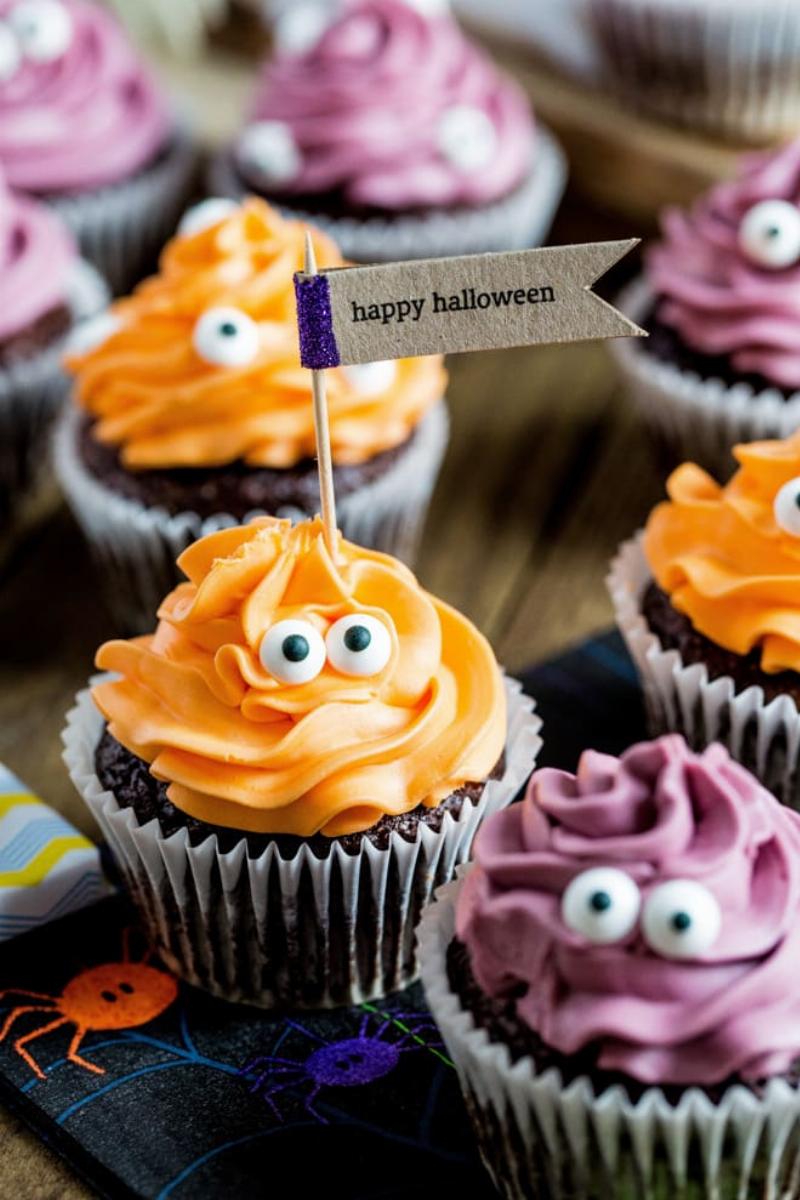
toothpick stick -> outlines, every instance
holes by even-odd
[[[312,381],[314,417],[322,517],[326,547],[332,558],[336,559],[337,535],[337,525],[327,399],[325,370],[312,370]],[[305,275],[315,276],[319,273],[310,231],[306,231],[305,244]]]

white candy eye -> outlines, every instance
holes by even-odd
[[[23,55],[32,62],[45,63],[55,61],[64,55],[71,44],[73,36],[73,24],[70,12],[59,0],[23,0],[11,10],[8,19],[21,47]]]
[[[445,15],[450,11],[450,7],[449,0],[405,0],[409,6],[414,8],[424,16],[429,18],[433,18]]]
[[[488,115],[480,109],[465,105],[457,105],[445,112],[440,120],[438,130],[438,142],[440,151],[445,159],[458,169],[467,172],[484,168],[492,162],[497,148],[497,134],[493,123]]]
[[[391,636],[382,621],[365,614],[352,614],[337,621],[330,629],[326,637],[327,656],[330,663],[338,672],[350,676],[364,677],[378,675],[390,660],[392,648]]]
[[[0,83],[6,82],[13,78],[19,69],[22,61],[21,49],[11,29],[6,25],[0,22]]]
[[[267,672],[282,683],[297,685],[309,682],[318,676],[324,667],[326,658],[325,644],[320,633],[311,623],[298,619],[289,619],[278,622],[266,633],[261,641],[259,653],[260,661]]]
[[[370,363],[347,366],[343,368],[345,375],[359,393],[365,396],[374,396],[386,392],[394,383],[397,373],[396,362],[388,360]]]
[[[294,55],[300,55],[312,49],[319,41],[322,35],[330,24],[334,14],[328,11],[324,3],[299,3],[295,0],[295,4],[279,15],[274,24],[273,31],[273,42],[279,52]]]
[[[69,354],[85,354],[100,347],[123,326],[119,318],[109,310],[76,324],[69,336],[66,349]]]
[[[746,255],[759,266],[775,269],[782,269],[796,264],[800,259],[800,210],[796,205],[782,200],[767,200],[755,204],[747,213],[739,226],[739,244]]]
[[[780,529],[791,536],[800,537],[800,477],[791,480],[782,486],[776,495],[773,504],[773,511],[776,522]]]
[[[247,127],[240,136],[237,153],[241,164],[250,170],[267,185],[278,185],[288,183],[298,176],[302,163],[301,156],[290,127],[282,122],[266,120],[254,123]]]
[[[239,206],[234,200],[222,197],[213,197],[205,200],[188,209],[181,220],[178,231],[180,235],[186,236],[196,234],[221,222],[234,214],[239,210]]]
[[[608,867],[599,867],[586,870],[573,878],[563,894],[561,906],[562,919],[568,928],[584,937],[587,941],[598,944],[610,944],[625,938],[634,928],[640,911],[641,899],[638,887],[631,877],[619,869]]]
[[[711,891],[697,881],[676,879],[657,886],[646,899],[642,914],[642,932],[650,948],[666,958],[686,959],[699,957],[712,947],[720,933],[722,919],[719,904]]]
[[[245,313],[233,307],[216,307],[206,311],[194,326],[193,341],[197,354],[207,362],[224,367],[239,367],[248,365],[256,359],[259,351],[259,332],[257,324]]]

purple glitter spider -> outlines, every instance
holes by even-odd
[[[391,1073],[397,1066],[403,1053],[428,1049],[435,1052],[442,1044],[440,1040],[421,1041],[420,1031],[436,1031],[433,1019],[427,1014],[399,1012],[379,1015],[385,1018],[374,1032],[369,1032],[372,1013],[365,1014],[356,1036],[329,1043],[292,1020],[287,1020],[288,1026],[320,1045],[303,1061],[267,1055],[254,1057],[240,1070],[242,1075],[252,1080],[250,1091],[263,1098],[279,1121],[284,1120],[273,1098],[280,1092],[309,1085],[310,1090],[304,1099],[304,1107],[308,1114],[323,1124],[329,1122],[314,1108],[314,1101],[324,1088],[357,1087],[367,1085]],[[388,1041],[386,1035],[393,1029],[398,1029],[401,1035],[397,1041]]]

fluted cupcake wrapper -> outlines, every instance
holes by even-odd
[[[47,432],[67,393],[69,383],[61,364],[68,333],[34,355],[0,369],[0,527],[17,497],[36,483],[47,462]],[[91,265],[79,259],[75,266],[69,283],[67,299],[74,325],[97,314],[108,303],[108,291],[104,281]]]
[[[57,428],[54,444],[54,466],[62,489],[87,539],[100,570],[109,607],[125,630],[144,632],[152,628],[156,611],[164,597],[183,578],[175,564],[176,557],[201,536],[241,523],[229,513],[205,518],[191,512],[171,516],[162,509],[149,507],[115,493],[89,472],[81,460],[78,447],[79,414],[73,406],[67,408]],[[381,477],[337,501],[337,519],[344,537],[358,545],[381,550],[412,564],[447,443],[450,421],[443,400],[424,417],[412,442]],[[315,515],[288,507],[275,514],[298,520]],[[248,517],[262,515],[255,509]]]
[[[85,257],[94,263],[108,281],[115,295],[129,291],[146,274],[154,270],[161,250],[174,231],[195,190],[199,165],[198,154],[188,133],[181,127],[175,128],[169,145],[156,162],[129,179],[91,192],[49,197],[48,202],[73,232]]]
[[[371,263],[521,249],[539,245],[545,240],[566,187],[567,167],[563,151],[551,133],[539,125],[533,166],[525,180],[507,197],[479,208],[453,211],[434,211],[422,215],[359,219],[303,211],[273,200],[285,216],[310,222],[322,229],[336,242],[345,258],[357,262]],[[209,169],[209,189],[212,194],[240,199],[248,192],[228,151],[217,156]]]
[[[682,733],[691,746],[698,751],[713,742],[722,742],[734,757],[762,781],[781,801],[800,811],[800,713],[792,697],[785,695],[766,702],[762,688],[753,685],[738,691],[735,681],[727,676],[711,679],[704,664],[685,664],[677,649],[665,650],[642,614],[642,598],[653,577],[644,553],[641,534],[622,546],[612,565],[608,583],[617,622],[642,683],[650,731],[653,736],[669,731]]]
[[[417,934],[420,972],[428,1003],[456,1069],[482,1156],[500,1194],[508,1200],[655,1200],[783,1200],[797,1195],[800,1134],[800,1093],[784,1080],[771,1080],[761,1096],[740,1085],[729,1088],[716,1103],[698,1088],[688,1088],[677,1105],[671,1105],[660,1088],[650,1088],[634,1103],[618,1085],[596,1095],[590,1078],[581,1076],[566,1085],[556,1068],[538,1075],[530,1056],[513,1062],[507,1045],[491,1041],[449,986],[446,963],[447,949],[454,936],[459,881],[442,888],[424,915]]]
[[[267,1007],[323,1007],[358,1003],[403,988],[417,976],[414,929],[435,888],[453,877],[456,867],[468,859],[476,829],[487,816],[509,805],[529,777],[541,744],[535,707],[515,680],[506,679],[509,713],[505,771],[501,779],[488,781],[477,804],[466,801],[457,817],[445,812],[438,831],[420,822],[414,842],[392,832],[386,849],[378,849],[365,837],[358,853],[350,855],[333,841],[327,858],[319,858],[304,844],[292,860],[283,859],[274,844],[256,858],[248,857],[244,840],[227,853],[220,852],[215,834],[193,848],[185,829],[165,838],[156,819],[141,827],[132,809],[121,807],[111,792],[104,790],[95,770],[95,751],[105,723],[88,690],[79,694],[63,735],[65,761],[75,786],[98,821],[153,942],[164,961],[180,977],[221,997]]]
[[[729,385],[718,379],[705,378],[658,359],[648,351],[645,339],[618,339],[609,345],[631,396],[654,435],[678,461],[695,461],[725,482],[736,466],[731,451],[739,443],[788,436],[800,427],[800,392],[788,400],[776,389],[757,391],[745,382]],[[634,321],[642,321],[653,306],[654,298],[648,284],[641,277],[619,295],[618,307]]]
[[[795,134],[800,126],[800,9],[794,0],[759,0],[755,2],[699,3],[693,0],[590,0],[589,13],[609,81],[627,102],[667,119],[743,141],[768,142]]]

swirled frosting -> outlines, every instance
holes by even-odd
[[[531,164],[534,141],[533,121],[527,99],[515,83],[501,74],[483,52],[466,39],[451,16],[428,17],[404,0],[362,0],[350,4],[311,49],[300,53],[280,52],[264,67],[250,119],[282,123],[290,131],[299,161],[293,175],[274,184],[275,193],[313,195],[340,191],[350,204],[394,211],[431,206],[481,205],[507,195],[522,181]],[[442,149],[442,122],[448,112],[472,113],[474,133],[475,110],[493,143],[479,169],[458,163]]]
[[[67,302],[69,274],[77,259],[77,253],[71,237],[55,215],[42,205],[8,190],[0,170],[0,342],[24,330],[47,313]]]
[[[800,140],[772,154],[746,156],[738,177],[713,188],[687,212],[671,209],[662,216],[662,240],[650,250],[646,260],[647,278],[660,299],[658,318],[676,331],[688,346],[709,356],[728,355],[734,368],[744,375],[757,374],[782,389],[800,388],[800,262],[779,271],[764,268],[747,256],[740,243],[740,226],[747,212],[760,201],[779,200],[800,204]]]
[[[690,618],[693,627],[719,645],[741,656],[760,647],[762,669],[769,674],[786,669],[800,670],[800,539],[780,526],[775,516],[774,503],[781,486],[800,476],[800,434],[788,439],[748,444],[734,449],[741,468],[723,488],[697,466],[687,463],[677,469],[667,482],[669,500],[656,507],[647,524],[643,548],[658,585],[669,594],[673,606]]]
[[[128,42],[115,19],[98,4],[77,0],[56,0],[70,18],[71,38],[63,53],[45,62],[21,52],[18,68],[7,78],[0,78],[0,158],[12,186],[35,193],[61,193],[89,191],[125,179],[153,160],[165,143],[170,133],[170,114],[151,76]],[[14,12],[21,0],[0,0],[0,26],[12,31]]]
[[[178,587],[163,603],[155,635],[105,644],[98,653],[97,666],[120,674],[120,680],[99,684],[92,693],[116,740],[147,761],[154,776],[169,781],[169,797],[182,811],[213,824],[249,831],[334,836],[367,829],[385,814],[402,814],[421,804],[433,807],[465,782],[487,779],[501,756],[506,736],[505,699],[500,673],[488,643],[464,617],[423,591],[411,573],[395,559],[339,540],[336,564],[327,552],[319,519],[293,527],[286,521],[264,519],[201,539],[178,562],[191,581]],[[339,674],[328,661],[313,681],[297,685],[278,682],[261,664],[259,649],[266,632],[283,619],[301,618],[325,634],[337,620],[352,613],[374,617],[387,627],[392,650],[385,667],[372,677],[355,678]]]
[[[753,1081],[786,1071],[800,1052],[800,1001],[796,973],[800,941],[800,816],[780,804],[718,744],[694,755],[677,734],[632,747],[619,758],[584,752],[576,775],[547,768],[535,772],[523,802],[489,819],[476,839],[476,863],[458,899],[457,932],[468,948],[477,982],[493,997],[522,988],[517,1015],[550,1046],[566,1056],[585,1049],[596,1051],[599,1069],[619,1071],[644,1084],[714,1084],[734,1075]],[[600,945],[573,931],[562,918],[562,896],[573,879],[591,867],[619,868],[637,884],[644,906],[657,885],[675,879],[696,881],[713,894],[723,915],[719,934],[710,949],[696,958],[670,959],[651,950],[638,924],[617,943]]]
[[[96,420],[93,434],[102,442],[119,447],[123,463],[132,469],[220,465],[241,459],[254,466],[286,468],[316,453],[310,375],[300,367],[293,275],[303,268],[305,225],[283,219],[259,199],[250,199],[229,217],[195,233],[175,237],[163,253],[159,275],[143,283],[131,297],[112,306],[121,327],[100,346],[67,364],[77,377],[76,399]],[[357,374],[342,368],[328,372],[328,399],[332,452],[336,463],[358,463],[405,442],[428,410],[442,398],[447,381],[440,357],[398,361],[379,390],[362,387]],[[218,366],[201,358],[194,343],[194,329],[205,311],[230,305],[258,323],[258,351],[249,363],[235,367]],[[320,266],[341,266],[342,258],[326,236],[313,234]]]

